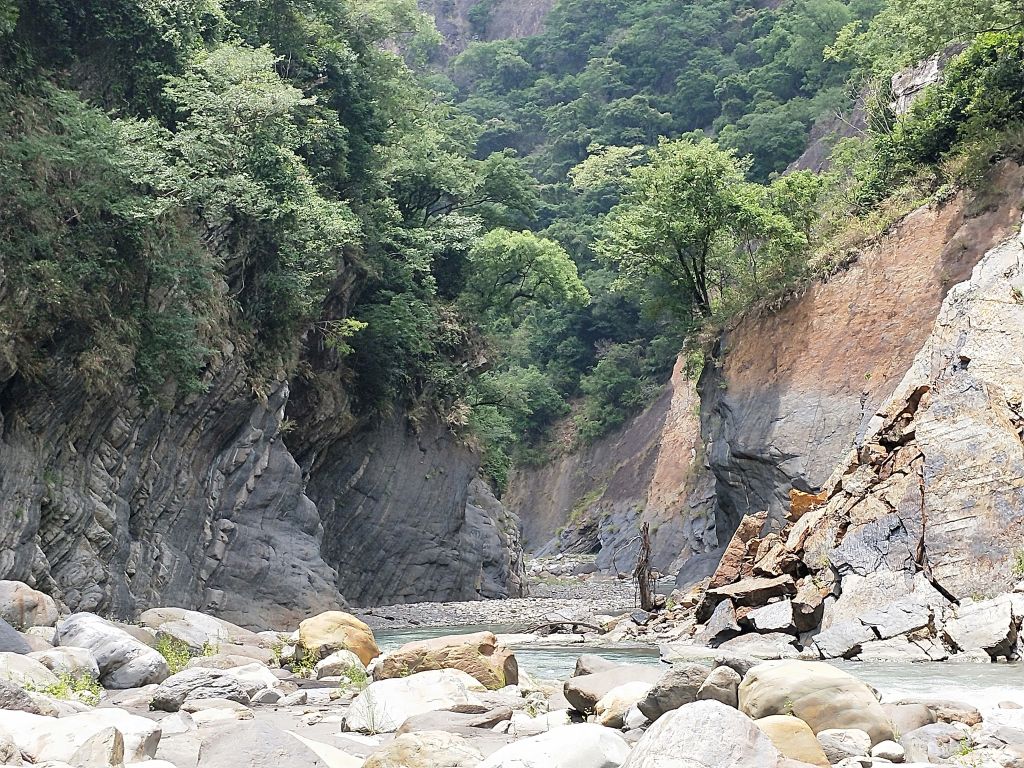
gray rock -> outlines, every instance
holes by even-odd
[[[742,679],[740,675],[733,669],[726,666],[718,666],[707,677],[697,692],[696,700],[713,700],[734,708],[738,707],[738,687]]]
[[[878,640],[872,628],[858,621],[845,621],[831,626],[827,629],[817,634],[814,639],[815,645],[823,658],[851,658],[859,652],[862,645],[871,641]]]
[[[680,708],[697,700],[698,693],[705,681],[712,672],[711,668],[702,665],[684,663],[675,665],[656,682],[645,697],[636,704],[638,708],[651,722],[655,721],[666,712]]]
[[[983,650],[993,658],[1010,655],[1016,642],[1016,625],[1014,620],[1011,600],[1007,595],[996,599],[981,602],[961,604],[956,613],[956,617],[947,621],[944,626],[944,632],[956,648],[966,652]]]
[[[907,762],[946,762],[960,751],[963,744],[970,742],[970,730],[961,724],[934,723],[902,735],[900,742],[905,751]]]
[[[32,588],[20,581],[0,580],[0,618],[13,626],[23,629],[34,626],[53,626],[58,618],[58,610],[54,601],[50,596]]]
[[[571,678],[563,684],[563,694],[573,708],[581,712],[592,712],[595,705],[604,695],[614,688],[632,682],[640,682],[657,683],[661,676],[661,670],[649,666],[637,665],[620,665],[615,668],[589,675]]]
[[[26,654],[31,653],[32,649],[22,635],[14,629],[11,625],[0,617],[0,652],[7,652],[21,654]]]
[[[948,658],[948,653],[942,644],[932,639],[928,639],[911,641],[901,635],[890,639],[869,642],[861,644],[857,657],[860,661],[903,662],[907,663],[920,662],[941,661]]]
[[[629,746],[618,731],[588,723],[562,727],[516,742],[496,751],[480,764],[478,768],[578,768],[619,768],[629,754]]]
[[[825,729],[818,732],[816,736],[830,764],[836,764],[849,757],[867,756],[871,754],[871,738],[869,734],[859,729]]]
[[[874,628],[879,637],[883,640],[908,633],[929,626],[933,617],[933,611],[931,606],[921,600],[919,596],[912,594],[891,603],[881,608],[868,611],[860,616],[861,622]]]
[[[762,660],[773,660],[789,658],[795,658],[799,653],[794,645],[796,638],[791,635],[780,633],[769,633],[767,634],[748,634],[737,637],[722,644],[718,649],[730,654]]]
[[[0,679],[0,710],[16,710],[41,715],[48,714],[49,707],[44,709],[24,690],[19,686],[6,680]]]
[[[584,654],[577,658],[573,674],[573,677],[577,677],[607,671],[620,665],[615,662],[609,661],[598,655],[594,654]]]
[[[936,722],[936,717],[933,711],[923,703],[905,703],[903,704],[882,704],[883,710],[892,723],[896,734],[905,734],[922,727]]]
[[[12,740],[4,734],[0,733],[0,765],[5,766],[24,766],[22,752]]]
[[[123,735],[113,726],[104,729],[92,735],[79,747],[75,751],[68,762],[77,768],[120,768],[124,767],[125,748]]]
[[[296,738],[267,724],[256,721],[241,721],[209,729],[204,732],[199,750],[197,768],[237,768],[242,765],[251,768],[331,768],[329,763]]]
[[[715,701],[698,701],[668,713],[653,724],[635,746],[622,768],[666,768],[670,766],[698,766],[738,768],[781,768],[783,759],[768,737],[754,723],[751,719],[737,710]]]
[[[893,741],[883,741],[871,748],[870,756],[894,763],[901,763],[905,760],[906,753],[905,749],[899,744]]]
[[[476,768],[483,758],[481,751],[460,735],[445,731],[435,730],[401,734],[397,736],[394,740],[372,753],[363,764],[363,768],[393,768],[398,765],[404,768],[434,768],[438,766],[449,768]]]
[[[112,624],[92,614],[80,613],[67,617],[57,624],[56,640],[61,645],[88,649],[96,659],[100,673],[100,681],[105,688],[116,689],[134,688],[163,681],[169,674],[167,663],[159,653]]]
[[[698,640],[712,646],[716,646],[725,641],[740,634],[740,628],[737,622],[735,608],[731,600],[723,600],[715,609],[707,623],[700,631]]]
[[[185,670],[169,677],[161,683],[154,695],[150,704],[151,708],[171,712],[177,712],[186,700],[217,699],[227,699],[247,706],[251,700],[242,683],[226,671],[208,668],[194,668]]]
[[[795,634],[793,603],[789,600],[785,599],[754,610],[747,615],[746,620],[752,624],[757,631],[765,633],[776,632],[791,633]]]

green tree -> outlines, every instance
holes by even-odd
[[[527,231],[515,232],[504,229],[495,229],[485,235],[470,252],[466,266],[466,285],[462,297],[463,303],[475,311],[500,316],[520,316],[524,305],[550,306],[558,303],[584,305],[591,299],[579,276],[576,266],[563,248],[554,242],[537,236]]]

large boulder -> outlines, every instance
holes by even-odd
[[[814,637],[814,643],[823,658],[851,658],[859,653],[863,645],[877,640],[877,636],[872,628],[857,620],[852,620],[835,623]]]
[[[780,714],[793,715],[805,721],[815,733],[826,729],[851,728],[863,730],[871,736],[872,744],[895,738],[892,725],[869,687],[849,674],[826,663],[787,660],[765,663],[754,667],[739,686],[739,704],[742,711],[754,719]]]
[[[742,679],[739,673],[727,666],[718,666],[709,674],[697,692],[697,700],[714,700],[734,708],[738,707],[738,687]]]
[[[622,728],[624,718],[630,708],[635,706],[647,696],[651,688],[651,684],[644,682],[632,682],[614,688],[604,695],[595,705],[595,713],[599,724],[607,727],[616,728]]]
[[[982,650],[992,657],[1007,656],[1013,651],[1017,635],[1011,598],[1005,595],[995,599],[974,603],[963,603],[957,610],[955,618],[948,620],[943,627],[947,637],[956,648],[964,652]]]
[[[365,678],[365,668],[358,656],[347,650],[341,650],[333,653],[318,662],[315,666],[315,674],[317,679],[332,677],[346,676],[351,679],[360,675]]]
[[[246,705],[250,704],[250,697],[242,683],[227,670],[208,668],[193,668],[184,670],[165,679],[157,689],[150,703],[151,709],[173,712],[178,711],[187,699],[225,699]]]
[[[698,701],[668,713],[656,721],[641,738],[622,768],[781,768],[784,759],[768,737],[757,726],[754,721],[737,710],[715,701]]]
[[[29,658],[34,659],[58,676],[66,675],[75,678],[89,678],[93,680],[99,680],[99,666],[91,651],[85,648],[66,646],[28,654]]]
[[[483,759],[482,753],[466,739],[461,736],[443,731],[422,731],[400,735],[393,741],[370,755],[363,764],[363,768],[443,768],[476,768]]]
[[[350,614],[339,611],[328,611],[300,622],[298,644],[317,661],[339,650],[349,650],[356,654],[365,666],[380,654],[371,629],[363,622]]]
[[[443,669],[459,669],[474,677],[488,689],[496,690],[506,686],[518,684],[518,667],[515,656],[508,650],[499,646],[496,636],[490,632],[481,632],[472,634],[441,637],[409,643],[379,659],[374,668],[374,680],[380,680],[406,676],[411,673]]]
[[[592,712],[597,702],[612,689],[628,683],[637,682],[645,682],[653,685],[661,678],[662,672],[656,667],[640,665],[618,665],[616,667],[592,674],[571,678],[563,683],[563,692],[566,699],[573,708],[581,712]]]
[[[0,653],[0,680],[5,680],[21,686],[31,686],[36,689],[45,688],[57,683],[58,679],[53,673],[37,660],[25,655],[10,653]]]
[[[617,731],[594,724],[586,723],[562,727],[510,744],[496,751],[481,764],[478,768],[620,768],[629,755],[629,745]]]
[[[161,735],[160,724],[117,708],[99,708],[90,711],[59,718],[46,717],[22,712],[0,711],[0,734],[6,734],[35,764],[50,761],[71,762],[77,750],[98,733],[112,727],[117,729],[123,737],[124,757],[129,762],[141,761],[155,756]]]
[[[696,701],[699,690],[713,670],[703,665],[690,663],[679,663],[663,674],[651,688],[646,697],[638,702],[638,708],[652,723],[666,712]]]
[[[308,745],[294,735],[258,721],[241,721],[207,729],[203,735],[199,748],[197,768],[280,768],[336,768]]]
[[[830,763],[835,764],[851,757],[868,756],[871,750],[871,737],[864,731],[857,729],[827,729],[817,733],[817,739]]]
[[[223,646],[238,645],[259,646],[259,640],[254,632],[244,629],[226,621],[195,611],[179,608],[155,608],[143,612],[139,618],[141,624],[151,629],[157,634],[171,637],[183,643],[194,651],[217,649],[228,652]]]
[[[828,768],[830,763],[814,734],[806,723],[799,718],[787,715],[772,715],[755,721],[758,728],[766,734],[782,755],[807,764]]]
[[[34,626],[52,626],[57,622],[59,615],[55,601],[49,596],[30,587],[22,582],[5,580],[0,580],[0,617],[14,627],[23,629]]]
[[[0,618],[0,652],[24,654],[30,653],[33,650],[26,638],[12,627],[9,623]]]
[[[33,714],[44,715],[49,714],[49,704],[39,701],[15,683],[0,678],[0,710],[13,710],[27,712]]]
[[[372,683],[355,698],[346,714],[345,725],[346,730],[370,733],[383,733],[396,731],[408,717],[430,711],[447,709],[462,705],[483,705],[477,694],[486,690],[477,680],[461,670],[446,669],[417,673],[406,677],[376,681]]]
[[[107,689],[130,689],[161,682],[169,676],[168,664],[161,654],[110,622],[90,613],[78,613],[65,618],[57,624],[56,640],[59,645],[85,648],[92,652],[99,666],[101,683]]]
[[[934,723],[902,735],[899,741],[905,752],[907,762],[946,762],[961,751],[962,743],[970,737],[970,729],[959,723]]]

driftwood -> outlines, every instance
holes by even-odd
[[[602,631],[600,628],[586,622],[580,621],[566,621],[552,622],[540,625],[535,627],[528,632],[531,634],[536,634],[542,636],[546,636],[552,634],[558,627],[568,627],[572,633],[576,633],[578,628],[581,627],[599,633]]]
[[[633,579],[636,585],[640,606],[645,611],[650,612],[655,610],[655,602],[654,597],[656,585],[650,562],[651,551],[650,532],[650,524],[645,522],[642,527],[640,537],[640,548],[637,559],[637,563],[633,573]]]

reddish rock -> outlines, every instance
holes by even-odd
[[[825,504],[828,500],[828,493],[823,491],[817,494],[806,493],[792,488],[790,491],[790,510],[787,517],[790,522],[795,522],[801,518],[808,512]]]
[[[767,511],[753,515],[748,515],[743,518],[724,553],[717,569],[711,579],[709,589],[715,589],[733,583],[739,578],[744,560],[752,543],[756,544],[759,535],[767,518]]]

